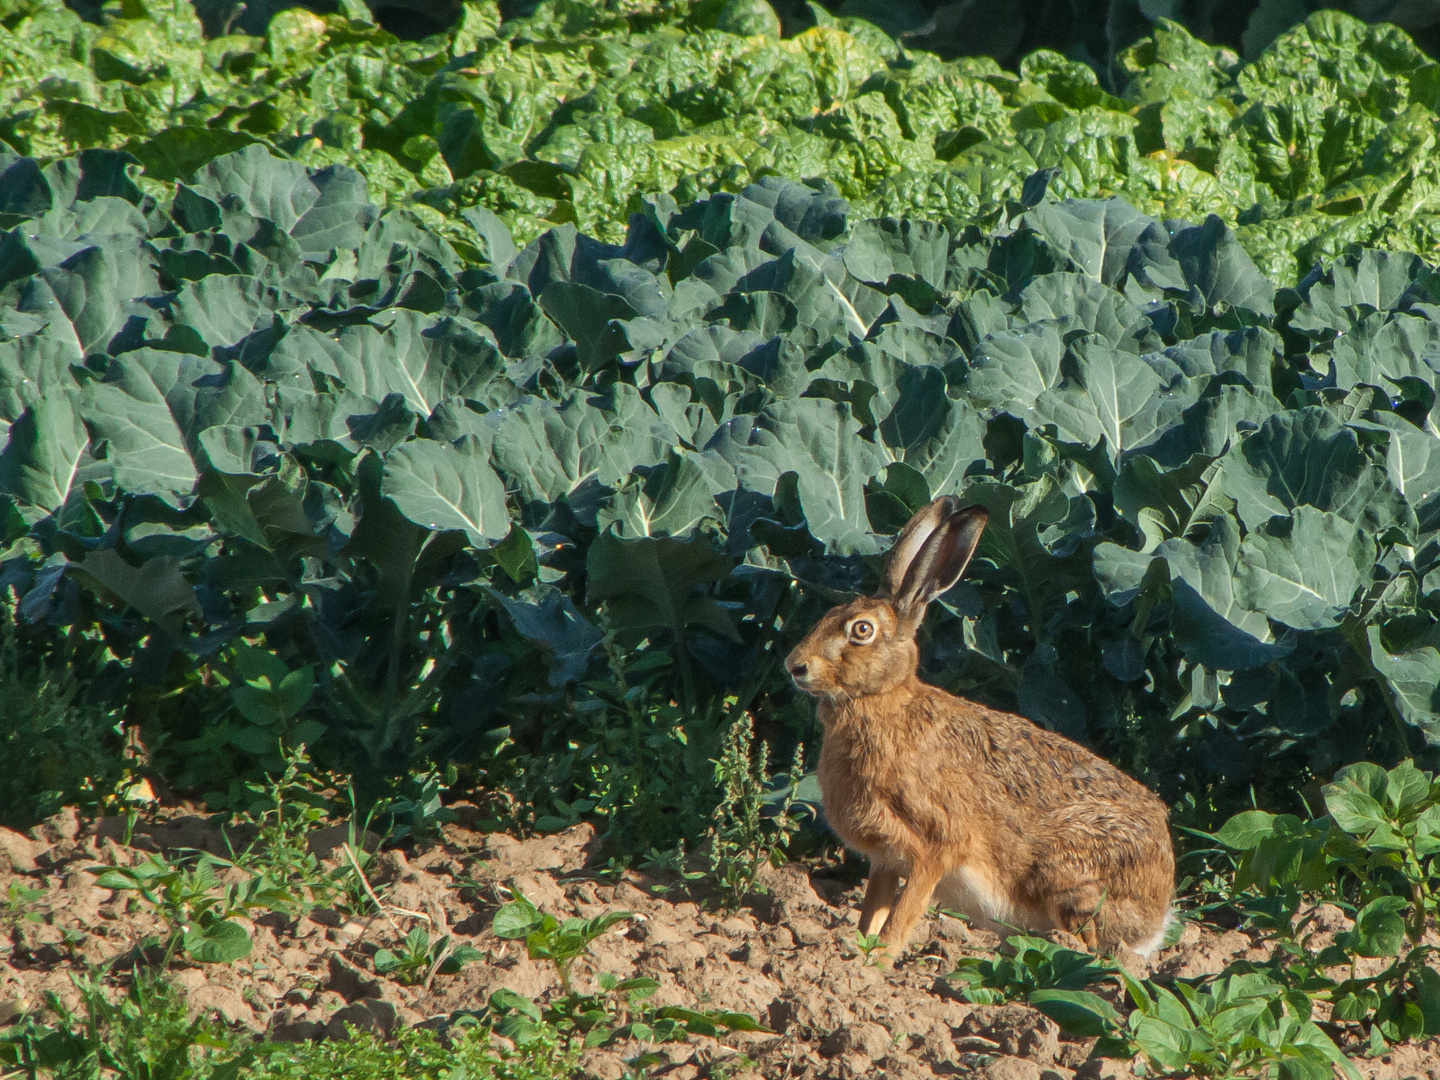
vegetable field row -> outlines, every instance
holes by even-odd
[[[586,717],[611,727],[594,688],[608,641],[664,646],[643,663],[679,716],[656,735],[678,770],[710,768],[683,725],[784,692],[777,661],[802,609],[867,584],[885,537],[934,494],[957,491],[992,510],[977,566],[934,627],[935,675],[1076,737],[1101,740],[1168,783],[1257,777],[1276,753],[1314,767],[1424,747],[1440,730],[1433,694],[1440,672],[1433,617],[1440,477],[1433,412],[1440,337],[1435,274],[1419,257],[1361,250],[1278,290],[1221,220],[1162,224],[1118,200],[1056,200],[1039,172],[992,230],[856,215],[831,184],[769,180],[683,206],[657,196],[615,246],[561,224],[518,251],[502,221],[479,207],[464,214],[488,258],[467,262],[413,210],[373,205],[360,176],[341,165],[314,170],[253,145],[214,160],[162,203],[141,191],[116,153],[9,163],[39,211],[6,234],[0,381],[6,581],[27,621],[99,631],[136,686],[215,691],[191,669],[198,659],[275,687],[194,737],[185,775],[193,784],[226,773],[230,745],[265,757],[281,734],[386,771],[403,763],[419,729],[430,752],[543,755],[542,801],[608,789],[569,748]]]

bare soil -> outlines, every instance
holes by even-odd
[[[396,849],[379,853],[368,869],[385,914],[359,920],[322,908],[300,918],[265,914],[250,925],[254,951],[235,964],[199,966],[179,958],[171,971],[193,1006],[278,1041],[345,1037],[346,1024],[390,1033],[399,1025],[441,1024],[457,1011],[478,1009],[500,987],[543,1001],[559,989],[550,964],[528,959],[523,943],[497,939],[490,931],[492,916],[513,887],[550,914],[589,917],[617,909],[635,913],[595,943],[574,970],[577,989],[590,989],[597,973],[658,979],[657,1003],[751,1013],[777,1034],[733,1034],[656,1047],[666,1060],[651,1074],[679,1080],[710,1076],[808,1078],[973,1076],[993,1080],[1058,1080],[1133,1076],[1129,1063],[1090,1059],[1093,1040],[1066,1037],[1048,1018],[1024,1005],[976,1006],[963,1001],[945,976],[961,957],[992,950],[997,938],[942,916],[928,921],[908,955],[891,972],[868,964],[855,945],[860,888],[831,869],[790,865],[764,874],[766,891],[733,915],[656,894],[641,874],[610,883],[588,867],[596,847],[588,825],[528,841],[447,825],[442,842],[409,856]],[[138,826],[127,847],[118,818],[87,822],[66,811],[26,835],[0,829],[0,1026],[43,1004],[47,990],[73,1001],[70,971],[116,963],[165,927],[134,895],[99,888],[90,867],[135,864],[146,851],[197,848],[224,853],[223,837],[201,817],[181,814],[160,824]],[[485,958],[423,987],[408,987],[374,973],[376,949],[397,948],[404,933],[418,924],[474,946]],[[1264,960],[1268,951],[1250,934],[1191,924],[1179,944],[1152,957],[1143,973],[1174,977],[1216,973],[1236,959]],[[1440,1039],[1370,1058],[1351,1048],[1366,1080],[1440,1079]],[[585,1052],[585,1076],[621,1078],[624,1061],[648,1048],[633,1044]],[[312,850],[329,859],[344,836],[338,828],[312,836]],[[5,903],[13,881],[42,895],[7,913]],[[1348,924],[1337,909],[1327,915],[1326,929],[1334,933]]]

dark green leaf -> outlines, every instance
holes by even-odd
[[[1080,990],[1041,989],[1030,994],[1027,1000],[1029,1004],[1056,1022],[1064,1031],[1073,1036],[1092,1037],[1104,1035],[1114,1030],[1121,1017],[1107,1000],[1094,993]]]
[[[510,525],[503,486],[475,438],[468,436],[457,446],[421,439],[406,442],[386,455],[382,491],[409,520],[434,530],[458,529],[464,531],[474,546],[482,547],[509,534]]]
[[[227,920],[216,920],[185,932],[182,943],[189,958],[200,963],[229,963],[249,955],[253,945],[249,933],[237,923]]]
[[[501,906],[492,922],[492,930],[497,937],[512,939],[526,937],[533,933],[543,921],[543,917],[531,903],[522,897]]]
[[[1405,939],[1405,926],[1402,916],[1409,906],[1409,901],[1405,897],[1384,896],[1371,901],[1356,915],[1354,948],[1359,955],[1369,957],[1386,957],[1398,955]]]

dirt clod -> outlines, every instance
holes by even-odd
[[[991,1042],[1002,1054],[1027,1058],[1042,1064],[1049,1064],[1055,1061],[1059,1048],[1059,1029],[1055,1022],[1029,1007],[1014,1003],[995,1006],[977,1006],[956,1028],[957,1037],[977,1036]]]
[[[394,1006],[386,1002],[367,999],[345,1007],[335,1012],[325,1027],[326,1036],[332,1038],[345,1038],[347,1025],[359,1030],[368,1030],[387,1035],[393,1031],[398,1021],[398,1013]]]
[[[1042,1070],[1034,1061],[1014,1056],[1002,1056],[994,1059],[979,1069],[976,1075],[983,1080],[1040,1080]]]
[[[0,826],[0,873],[27,873],[36,869],[35,854],[43,845],[30,838],[6,828]]]

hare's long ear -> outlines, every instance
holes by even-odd
[[[953,496],[941,496],[915,513],[897,536],[886,558],[877,596],[892,600],[898,598],[911,565],[925,544],[946,519],[957,511],[960,502]]]
[[[919,550],[909,562],[903,580],[891,599],[901,612],[919,614],[931,600],[952,587],[962,576],[975,550],[988,519],[988,513],[983,507],[970,507],[948,513],[936,528],[931,530]]]

